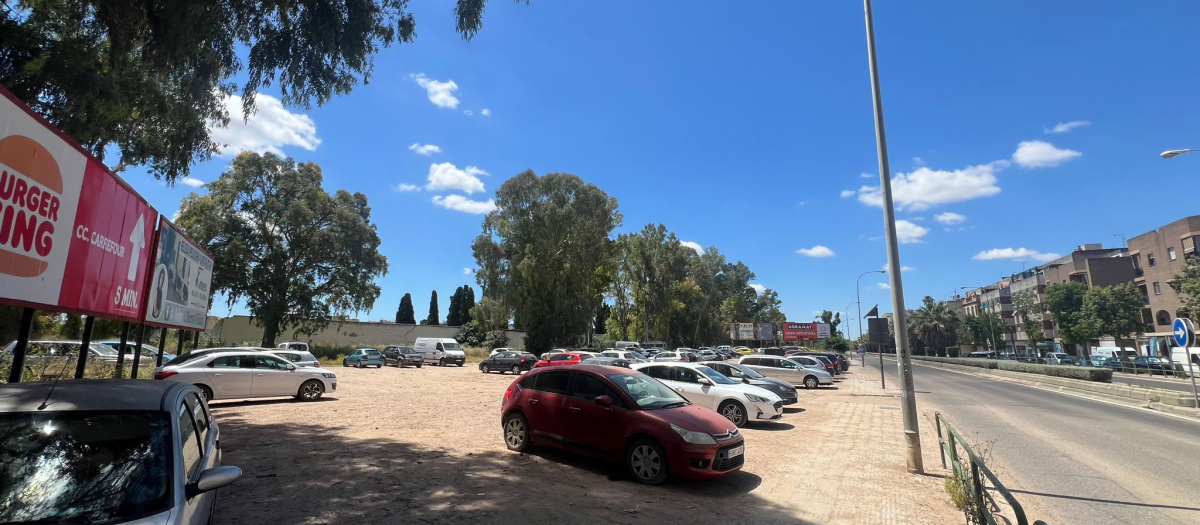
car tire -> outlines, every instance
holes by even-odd
[[[461,362],[456,365],[459,367],[463,367],[465,363],[466,362]]]
[[[517,452],[525,452],[531,446],[530,439],[530,433],[528,423],[525,417],[520,412],[515,412],[510,414],[505,418],[503,427],[505,444],[509,450]]]
[[[363,368],[362,361],[360,360],[355,362],[355,368],[359,368],[359,369]]]
[[[652,439],[644,438],[636,441],[630,445],[626,451],[625,458],[626,469],[631,477],[637,482],[649,485],[657,485],[662,483],[666,480],[668,472],[668,463],[661,446]]]
[[[297,399],[304,401],[315,401],[321,398],[324,392],[324,384],[319,380],[311,379],[304,382],[300,387],[296,395]]]
[[[423,363],[417,363],[416,366],[418,368],[422,368]]]
[[[196,386],[201,390],[202,396],[205,402],[212,401],[213,397],[213,392],[211,388],[205,385],[198,384],[194,386]]]
[[[349,367],[348,361],[345,359],[343,359],[343,367]]]
[[[479,367],[480,371],[485,374],[489,373],[490,371],[488,367],[485,363],[481,363]]]
[[[439,360],[438,365],[441,367],[445,367],[446,365],[444,358],[440,359]]]
[[[521,371],[519,365],[513,365],[512,369],[511,367],[511,372],[515,375],[520,375]]]
[[[718,407],[718,413],[740,428],[745,426],[748,421],[748,415],[745,406],[738,402],[731,400],[727,400]]]
[[[814,389],[818,388],[819,384],[819,380],[814,376],[809,376],[804,379],[804,385],[806,389]]]

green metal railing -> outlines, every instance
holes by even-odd
[[[994,492],[1000,495],[1011,509],[1016,525],[1030,525],[1022,506],[979,457],[964,439],[945,419],[939,411],[935,415],[943,469],[953,469],[954,474],[963,484],[973,498],[975,510],[978,514],[975,518],[977,522],[992,525],[998,525],[995,515],[999,508],[992,494]],[[968,456],[965,465],[960,456],[960,448]],[[1044,521],[1038,520],[1032,525],[1047,525]],[[1006,519],[1005,523],[1015,523]]]

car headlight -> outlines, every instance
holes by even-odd
[[[716,443],[715,439],[710,435],[706,433],[690,431],[678,426],[674,424],[670,424],[671,428],[684,439],[685,442],[703,445],[715,445]]]
[[[327,378],[331,379],[336,378],[336,375],[333,373],[322,373],[323,378]]]
[[[748,401],[756,403],[767,403],[771,402],[769,398],[764,397],[749,393],[746,393],[745,396]]]

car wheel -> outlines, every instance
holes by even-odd
[[[438,363],[440,367],[445,367],[446,365],[444,358],[443,359],[439,359],[439,361]]]
[[[302,384],[297,394],[297,398],[304,401],[316,401],[324,394],[324,386],[322,382],[315,379],[311,379]]]
[[[511,372],[515,375],[520,375],[521,371],[519,366],[517,365],[513,365],[512,369],[511,367]]]
[[[417,363],[416,366],[418,368],[422,368],[423,362],[419,363]]]
[[[804,381],[804,385],[806,389],[815,389],[819,387],[819,382],[817,378],[813,376],[807,376]]]
[[[356,361],[355,366],[357,368],[363,368],[362,361],[360,360],[358,361]]]
[[[348,361],[344,359],[343,362],[343,367],[349,367]]]
[[[485,374],[490,372],[490,371],[485,363],[481,363],[479,367],[480,371]]]
[[[661,447],[654,441],[650,439],[641,439],[632,444],[626,452],[626,465],[630,475],[638,482],[650,485],[657,485],[665,481],[668,472],[666,459]]]
[[[465,363],[466,362],[461,362],[456,365],[459,367],[463,367]]]
[[[744,427],[748,420],[745,407],[740,402],[729,400],[722,403],[717,409],[720,414],[738,427]]]
[[[504,439],[507,449],[518,452],[523,452],[529,448],[530,444],[530,434],[528,424],[526,419],[521,413],[513,413],[508,416],[504,423]]]
[[[194,386],[196,386],[201,390],[203,399],[207,402],[213,400],[213,392],[211,388],[207,386],[198,384]]]

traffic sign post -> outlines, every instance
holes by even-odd
[[[1197,389],[1196,379],[1190,351],[1190,348],[1195,340],[1195,330],[1192,321],[1188,318],[1177,318],[1173,325],[1173,332],[1174,340],[1177,346],[1183,349],[1184,357],[1188,364],[1188,370],[1192,385],[1194,399],[1196,408],[1200,408],[1200,393]]]

